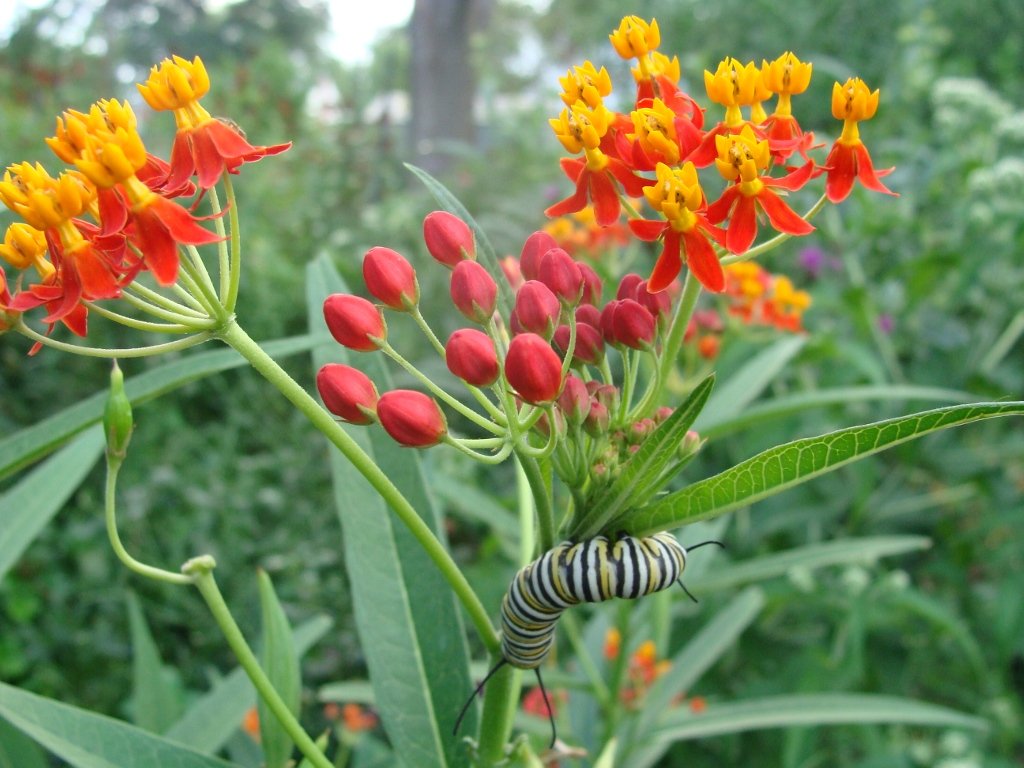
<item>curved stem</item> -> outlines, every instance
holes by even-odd
[[[215,581],[212,570],[215,564],[212,557],[207,556],[187,562],[184,569],[193,576],[195,585],[206,602],[225,639],[260,696],[291,739],[314,768],[333,768],[332,764],[298,722],[263,670],[232,615]]]
[[[90,347],[77,345],[59,341],[39,333],[24,324],[20,317],[12,329],[45,346],[74,354],[93,357],[116,358],[120,359],[153,356],[173,351],[179,351],[201,344],[214,337],[214,333],[208,332],[197,333],[171,342],[144,347],[123,349]]]
[[[222,178],[225,186],[231,235],[230,250],[230,262],[228,272],[230,276],[228,291],[223,295],[224,306],[228,312],[233,312],[237,302],[241,272],[241,259],[240,226],[237,209],[237,204],[233,187],[228,174],[224,174]]]
[[[182,268],[188,271],[202,288],[205,296],[219,307],[223,305],[207,268],[196,246],[188,245],[183,247],[188,258],[181,261]]]
[[[482,463],[494,465],[501,463],[508,457],[512,450],[511,443],[505,442],[500,451],[495,454],[485,454],[472,449],[462,440],[446,436],[443,442],[471,458]]]
[[[232,320],[221,331],[220,338],[241,355],[307,417],[312,424],[327,437],[368,481],[406,526],[441,572],[466,610],[481,640],[490,653],[497,653],[500,642],[486,610],[470,584],[442,544],[412,506],[379,467],[326,411]]]
[[[116,520],[116,490],[117,478],[121,464],[121,460],[108,457],[105,490],[105,518],[107,534],[112,548],[119,559],[126,567],[138,574],[151,579],[179,585],[193,584],[193,577],[180,573],[176,573],[140,562],[134,558],[128,553],[119,536]]]
[[[146,332],[174,334],[186,334],[197,329],[190,324],[158,322],[140,320],[115,312],[97,304],[89,304],[89,310],[111,321],[127,327]],[[199,327],[212,327],[212,321],[208,321],[205,326],[199,323]]]
[[[208,319],[208,315],[201,311],[192,309],[145,287],[133,282],[122,292],[121,299],[132,306],[151,315],[173,322],[202,321]]]
[[[230,269],[227,240],[227,235],[223,220],[222,211],[215,186],[208,190],[207,195],[211,205],[212,215],[215,230],[221,239],[217,244],[218,252],[218,275],[219,293],[223,301],[227,296],[230,290]]]
[[[418,306],[414,306],[409,310],[409,314],[430,342],[439,355],[444,359],[446,355],[445,347],[433,331],[421,313]]]

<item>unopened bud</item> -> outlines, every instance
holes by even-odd
[[[557,247],[557,243],[551,235],[542,231],[537,231],[530,235],[524,243],[520,257],[520,267],[523,277],[527,280],[539,280],[541,257],[552,249]]]
[[[378,393],[376,387],[366,374],[355,368],[340,364],[327,364],[322,367],[316,377],[317,388],[326,407],[333,414],[350,423],[363,425],[371,423],[376,420],[376,405],[378,401]]]
[[[111,370],[110,387],[103,415],[103,421],[108,461],[120,464],[126,455],[133,429],[133,417],[131,404],[125,392],[123,373],[115,361]]]
[[[419,297],[419,288],[415,272],[411,264],[403,256],[389,248],[379,246],[371,249],[364,256],[362,267],[363,277],[368,290],[378,301],[391,308],[400,311],[407,311],[418,303]]]
[[[584,422],[584,429],[590,437],[599,438],[607,434],[610,422],[610,414],[608,408],[596,398],[592,398],[589,412]]]
[[[510,343],[505,362],[505,375],[509,384],[526,403],[541,404],[548,403],[556,399],[562,388],[562,361],[544,338],[533,333],[523,333],[514,337]]]
[[[573,352],[572,365],[588,364],[599,365],[604,357],[604,339],[600,331],[588,324],[577,322],[575,346]],[[557,328],[553,337],[553,341],[564,357],[568,349],[570,337],[570,329],[568,325],[562,325]]]
[[[591,404],[591,399],[583,380],[573,375],[568,375],[563,388],[557,399],[557,404],[570,424],[577,426],[581,424],[590,412]]]
[[[484,267],[475,261],[463,260],[456,265],[451,275],[450,294],[453,302],[462,314],[472,321],[482,325],[487,323],[493,315],[496,308],[497,286],[494,280]]]
[[[331,294],[324,302],[323,309],[325,320],[329,330],[336,341],[346,347],[358,351],[372,351],[377,349],[381,341],[385,339],[387,334],[383,316],[379,308],[364,298],[349,294]]]
[[[496,351],[492,339],[480,330],[466,328],[457,330],[450,336],[445,348],[445,357],[448,368],[454,375],[472,385],[479,387],[488,386],[496,381],[500,371]],[[463,262],[468,264],[474,262]]]
[[[583,293],[584,285],[584,277],[578,265],[566,251],[556,247],[545,253],[541,258],[539,268],[538,279],[546,285],[555,295],[563,306],[571,307],[579,303]]]
[[[654,318],[649,311],[636,301],[632,299],[624,299],[617,304],[612,320],[612,328],[615,340],[621,345],[634,349],[648,349],[653,345],[656,331]]]
[[[382,395],[377,404],[377,413],[381,424],[390,437],[401,445],[408,447],[426,447],[438,444],[447,432],[446,421],[437,403],[430,397],[424,393],[412,390],[392,390]]]
[[[527,332],[536,334],[546,339],[550,339],[558,323],[561,307],[558,299],[547,286],[536,280],[529,280],[517,291],[514,312],[520,328]]]
[[[434,211],[426,216],[423,223],[423,233],[425,244],[432,257],[442,264],[451,268],[464,259],[475,260],[476,256],[473,234],[469,226],[458,217],[446,211]]]

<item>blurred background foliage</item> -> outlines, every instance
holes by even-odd
[[[327,251],[347,278],[356,277],[364,249],[384,243],[425,264],[418,227],[434,204],[401,163],[430,166],[466,204],[502,252],[516,253],[525,235],[543,225],[542,209],[567,189],[546,119],[561,110],[556,77],[587,57],[608,67],[620,89],[629,89],[628,72],[606,41],[624,11],[660,20],[664,52],[679,54],[686,88],[702,93],[701,71],[728,55],[760,61],[790,49],[816,66],[811,90],[796,102],[803,123],[829,142],[838,130],[827,109],[832,81],[856,74],[883,90],[879,117],[862,128],[878,167],[897,166],[887,183],[902,195],[896,200],[862,193],[818,218],[814,236],[771,253],[765,265],[813,290],[807,347],[770,388],[777,395],[841,386],[906,382],[963,389],[981,399],[1020,398],[1024,390],[1024,258],[1024,35],[1024,4],[1005,0],[865,0],[855,3],[754,0],[638,0],[627,8],[617,0],[419,0],[411,26],[382,33],[367,60],[352,61],[327,33],[329,14],[356,25],[373,12],[312,0],[250,0],[214,5],[198,0],[58,0],[19,15],[0,52],[0,157],[5,165],[29,158],[57,168],[42,142],[60,111],[111,96],[139,101],[132,84],[168,53],[203,56],[214,82],[205,106],[238,122],[256,144],[293,140],[292,151],[246,168],[238,187],[247,263],[238,316],[255,339],[304,333],[303,264]],[[972,741],[908,730],[853,728],[755,733],[704,742],[686,752],[686,766],[758,763],[789,766],[1020,765],[1024,757],[1024,556],[1019,541],[1024,510],[1024,431],[1012,420],[972,426],[872,459],[737,514],[726,536],[732,559],[848,536],[896,532],[926,534],[935,544],[921,555],[845,571],[798,574],[768,584],[769,606],[756,628],[704,684],[708,696],[829,690],[905,693],[989,717],[993,731]],[[321,439],[250,371],[231,371],[144,406],[121,483],[125,537],[144,558],[172,565],[201,550],[215,553],[224,587],[244,626],[255,626],[255,566],[269,570],[293,622],[323,610],[338,618],[337,633],[315,651],[305,669],[306,686],[364,675],[355,639]],[[0,680],[123,717],[130,670],[125,590],[140,591],[163,657],[175,665],[190,689],[203,689],[211,666],[229,664],[219,637],[196,620],[203,614],[192,595],[135,580],[116,564],[104,541],[99,470],[0,585]],[[0,429],[8,434],[105,386],[107,363],[45,352],[30,359],[20,338],[0,342]],[[872,403],[808,411],[715,441],[686,474],[692,480],[776,442],[917,409],[915,403]],[[449,532],[459,555],[492,590],[494,607],[513,567],[487,527],[463,521],[453,506]],[[424,456],[434,476],[512,500],[511,476],[487,474],[441,451]],[[472,108],[431,115],[431,105],[450,103],[444,78],[424,76],[424,62],[438,55],[461,56]],[[454,325],[442,274],[423,269],[424,311],[445,335]],[[168,117],[138,110],[150,151],[166,154],[174,128]],[[723,349],[720,381],[751,359],[764,339]],[[137,343],[121,329],[94,322],[89,334],[98,346]],[[292,374],[311,384],[308,362],[291,360]],[[824,257],[813,264],[799,255],[813,245]],[[421,28],[440,14],[453,26]],[[128,375],[159,361],[131,361]]]

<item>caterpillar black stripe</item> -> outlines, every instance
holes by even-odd
[[[616,597],[633,599],[660,591],[678,583],[686,565],[687,551],[670,533],[662,532],[649,537],[639,538],[623,534],[613,539],[600,536],[577,543],[563,542],[519,570],[502,601],[502,658],[487,674],[459,714],[453,733],[457,731],[469,706],[491,676],[506,663],[519,669],[534,669],[550,715],[551,707],[538,670],[553,645],[556,624],[563,611],[577,604],[602,602]],[[552,746],[556,739],[554,721],[552,717]],[[710,543],[721,545],[718,541],[707,541],[690,549]]]

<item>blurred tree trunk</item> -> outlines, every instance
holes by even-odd
[[[473,146],[476,139],[473,109],[476,93],[476,79],[471,60],[471,40],[473,33],[486,27],[494,0],[416,0],[410,25],[411,67],[410,77],[412,110],[410,137],[416,162],[432,173],[442,172],[453,159],[448,145],[461,143]]]

